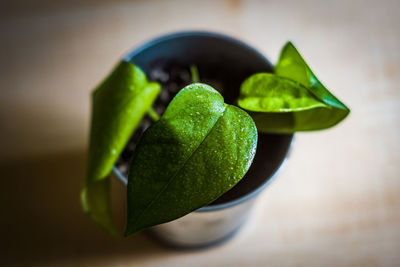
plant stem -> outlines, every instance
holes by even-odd
[[[197,66],[193,64],[193,65],[190,66],[190,70],[192,78],[193,83],[196,83],[200,81],[199,74]]]
[[[153,121],[155,122],[159,120],[160,118],[160,117],[156,111],[151,107],[148,111],[148,114]]]

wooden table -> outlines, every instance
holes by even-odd
[[[1,235],[0,262],[12,265],[165,266],[400,266],[400,258],[400,3],[396,1],[194,1],[65,1],[38,0],[24,3],[20,1],[0,4],[0,138],[0,161],[2,180],[0,231]],[[297,134],[292,154],[284,172],[260,197],[249,224],[231,241],[215,248],[199,251],[176,251],[163,247],[142,233],[127,239],[113,240],[91,223],[81,210],[79,203],[79,192],[84,173],[90,109],[89,93],[126,51],[152,37],[169,32],[189,29],[211,30],[231,35],[251,44],[275,62],[281,47],[288,40],[292,40],[323,82],[353,110],[349,118],[337,127],[325,131]],[[113,182],[114,209],[119,226],[123,226],[124,199],[122,186]]]

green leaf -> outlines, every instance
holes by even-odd
[[[317,78],[306,63],[300,54],[291,42],[288,42],[283,48],[278,62],[274,68],[275,73],[280,76],[289,78],[294,80],[300,83],[307,88],[319,99],[328,105],[336,108],[343,109],[349,111],[349,109],[332,94],[329,92]]]
[[[262,112],[272,112],[279,113],[299,111],[320,107],[328,107],[323,103],[322,103],[306,88],[299,83],[292,80],[268,73],[259,73],[252,76],[243,83],[241,87],[241,94],[238,102],[239,106],[244,107],[249,111]]]
[[[221,95],[211,87],[204,84],[196,83],[186,87],[180,91],[170,104],[160,120],[155,123],[145,131],[135,150],[130,169],[127,192],[127,219],[126,236],[144,228],[176,219],[212,202],[235,185],[246,173],[253,159],[257,143],[257,130],[251,117],[244,111],[236,107],[225,104]]]
[[[110,194],[110,183],[108,177],[112,168],[126,144],[143,117],[150,108],[160,91],[159,83],[149,82],[141,69],[131,63],[125,62],[121,62],[94,92],[92,95],[92,117],[89,150],[87,171],[85,183],[81,195],[81,200],[84,211],[96,222],[115,235],[116,232],[112,223],[111,215]]]
[[[253,75],[244,82],[241,87],[241,95],[237,105],[243,108],[250,111],[259,131],[265,132],[286,133],[301,131],[319,130],[331,127],[343,120],[349,114],[349,109],[342,103],[323,86],[312,72],[294,46],[290,42],[285,45],[275,68],[276,75],[263,73]]]

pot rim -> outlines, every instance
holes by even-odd
[[[123,56],[122,60],[128,62],[132,60],[132,58],[141,53],[145,50],[155,45],[172,39],[186,37],[208,37],[225,40],[243,47],[249,50],[270,64],[269,60],[257,50],[251,46],[233,37],[224,34],[208,31],[179,31],[170,33],[153,38],[148,41],[141,44],[131,50]],[[245,202],[255,197],[275,179],[277,175],[286,166],[288,157],[290,155],[294,138],[294,134],[292,134],[292,138],[289,145],[286,155],[273,174],[262,183],[262,184],[252,191],[234,200],[224,203],[213,205],[207,205],[196,210],[193,212],[211,212],[219,210],[227,209]],[[128,180],[118,169],[114,164],[112,172],[123,185],[127,186]]]
[[[270,61],[266,57],[253,47],[247,44],[242,41],[231,36],[211,31],[199,30],[195,30],[193,31],[180,31],[168,33],[160,36],[151,38],[149,41],[141,43],[137,47],[132,49],[123,56],[122,60],[127,61],[131,61],[131,59],[145,50],[159,43],[173,39],[177,38],[188,37],[209,37],[219,39],[223,39],[230,42],[246,48],[270,64]]]

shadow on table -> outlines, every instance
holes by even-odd
[[[168,255],[171,251],[155,242],[143,233],[136,234],[129,238],[113,239],[91,222],[82,212],[79,201],[79,196],[85,168],[85,154],[82,150],[63,154],[42,156],[34,158],[0,162],[0,167],[2,175],[2,192],[0,196],[0,203],[2,214],[0,229],[1,234],[0,261],[13,264],[20,263],[31,264],[65,262],[100,260],[109,260],[128,257],[140,261],[163,254]],[[113,179],[113,203],[117,226],[123,229],[125,202],[125,188]]]

